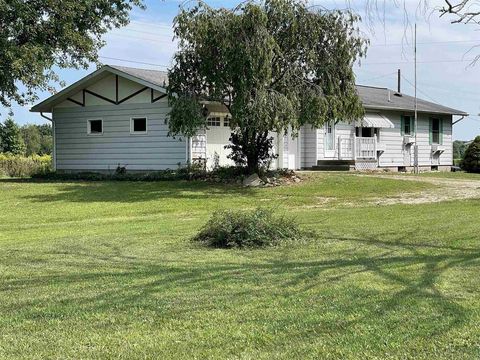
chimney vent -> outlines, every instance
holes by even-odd
[[[402,70],[398,69],[397,77],[398,85],[397,90],[398,94],[401,94],[401,71]]]

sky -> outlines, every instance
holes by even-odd
[[[397,68],[402,72],[402,92],[410,95],[414,93],[414,77],[413,24],[417,22],[417,81],[418,97],[467,112],[471,115],[454,126],[454,140],[469,140],[480,134],[480,63],[471,65],[471,60],[480,53],[480,25],[451,24],[452,17],[439,18],[437,13],[431,12],[426,13],[418,9],[418,0],[395,0],[396,2],[405,1],[405,6],[396,7],[393,0],[388,1],[385,9],[381,8],[377,17],[370,22],[365,12],[366,0],[310,0],[311,5],[332,9],[345,9],[347,3],[355,9],[364,20],[359,25],[364,36],[371,40],[367,56],[354,66],[358,84],[385,87],[397,89]],[[172,26],[180,4],[189,3],[188,1],[162,0],[146,0],[147,10],[136,9],[132,11],[130,24],[120,29],[115,29],[105,35],[106,46],[100,50],[100,61],[104,63],[143,68],[166,70],[171,64],[171,60],[176,48]],[[46,122],[39,114],[28,112],[32,104],[23,107],[13,104],[14,118],[19,124]],[[96,69],[93,65],[89,70],[62,69],[57,72],[68,86]],[[211,6],[232,8],[240,1],[206,0]],[[428,0],[433,7],[442,5],[444,0]],[[51,95],[46,92],[38,92],[41,101]],[[7,111],[0,107],[0,115],[6,117]]]

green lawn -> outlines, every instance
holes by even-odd
[[[299,185],[277,188],[251,189],[191,182],[130,183],[124,182],[73,182],[49,183],[0,180],[0,359],[69,359],[92,358],[150,359],[221,358],[261,359],[323,358],[328,359],[472,359],[480,357],[480,201],[474,200],[415,205],[379,206],[369,200],[431,190],[434,185],[420,182],[332,173],[306,175],[308,180]],[[213,210],[221,208],[251,208],[259,205],[277,207],[297,218],[302,226],[319,234],[307,242],[263,250],[210,250],[188,241],[205,222]]]

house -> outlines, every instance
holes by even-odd
[[[229,164],[228,151],[223,147],[229,142],[230,131],[228,113],[223,106],[213,103],[205,104],[208,114],[208,129],[200,130],[194,138],[169,138],[166,120],[169,109],[166,93],[167,73],[159,71],[113,66],[104,66],[96,71],[33,107],[31,111],[39,113],[53,122],[54,136],[54,168],[60,171],[112,171],[118,166],[124,166],[130,171],[146,171],[176,168],[199,159],[206,161],[208,167]],[[468,116],[465,112],[423,100],[418,100],[418,123],[416,137],[414,119],[414,98],[385,88],[358,86],[358,92],[366,111],[365,117],[354,124],[333,120],[320,129],[304,126],[297,137],[274,134],[275,153],[279,155],[272,166],[279,168],[302,169],[356,169],[361,170],[382,168],[395,171],[411,169],[414,164],[414,144],[418,143],[418,157],[421,170],[449,170],[453,163],[452,128],[454,116]],[[51,119],[43,113],[51,113]]]

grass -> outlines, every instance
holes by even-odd
[[[480,259],[479,226],[480,204],[477,200],[446,202],[434,204],[378,206],[367,200],[432,189],[430,184],[333,173],[307,175],[308,180],[299,185],[278,188],[250,189],[193,182],[117,183],[0,181],[0,359],[79,358],[117,359],[156,358],[248,358],[405,359],[467,359],[480,357]],[[252,208],[262,204],[279,208],[296,217],[305,229],[314,230],[318,235],[305,243],[264,250],[212,250],[192,243],[190,239],[216,209],[233,208]]]

